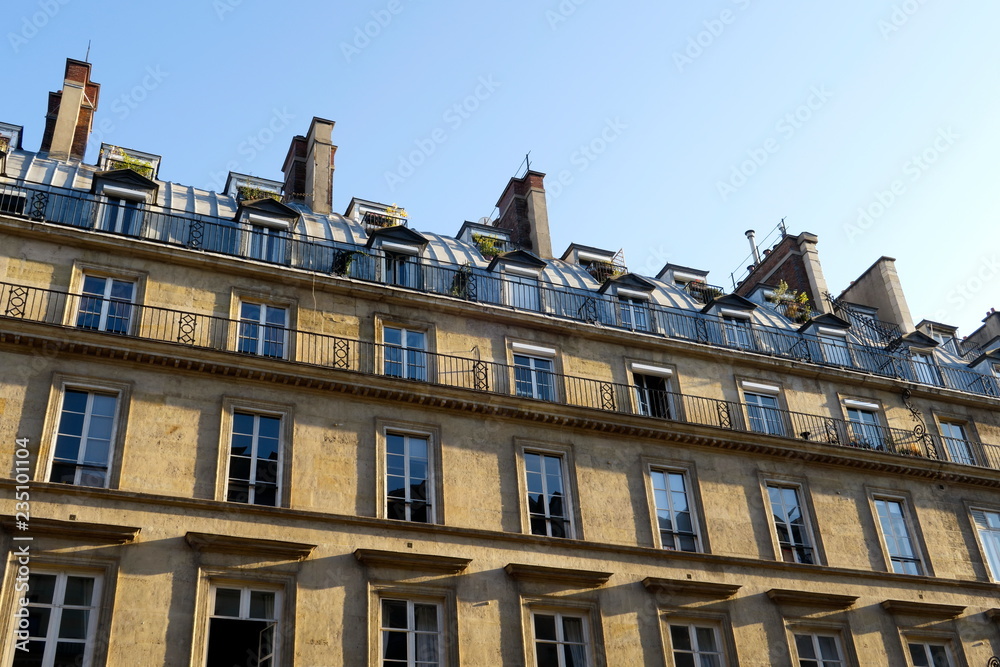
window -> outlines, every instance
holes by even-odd
[[[550,401],[555,400],[555,391],[553,379],[553,359],[537,357],[520,354],[513,354],[514,368],[515,390],[516,396],[535,398]]]
[[[884,449],[885,443],[877,412],[877,406],[865,407],[847,407],[847,413],[851,439],[854,446],[876,449]]]
[[[15,215],[24,215],[27,201],[27,191],[15,189],[5,186],[0,192],[0,212]],[[0,149],[2,149],[3,137],[0,135]]]
[[[809,528],[802,505],[798,487],[768,483],[766,486],[782,561],[811,564],[816,562]]]
[[[524,457],[526,480],[528,516],[531,534],[555,537],[573,537],[573,532],[570,517],[571,507],[563,471],[564,458],[560,455],[547,453],[526,451]]]
[[[906,510],[903,501],[897,499],[881,498],[874,498],[875,505],[883,538],[889,557],[892,571],[896,573],[919,575],[924,574],[924,567],[917,553],[913,539]]]
[[[416,331],[395,327],[385,326],[383,330],[384,350],[384,373],[388,376],[427,381],[427,371],[426,334],[421,331]]]
[[[913,667],[951,667],[953,664],[950,653],[947,645],[934,643],[918,642],[908,642],[908,648]]]
[[[503,275],[504,295],[506,304],[515,308],[532,311],[540,311],[540,303],[539,282],[537,277],[521,275],[505,271]]]
[[[674,667],[721,667],[725,664],[724,655],[718,629],[714,626],[700,623],[692,624],[678,624],[670,623],[669,628],[670,641]]]
[[[967,465],[976,465],[976,461],[972,450],[971,443],[967,440],[965,429],[963,425],[955,422],[941,422],[940,427],[941,435],[947,450],[949,458],[953,461]]]
[[[240,319],[238,335],[238,352],[276,358],[285,358],[288,336],[288,312],[287,308],[245,301],[241,301],[239,311]]]
[[[228,470],[227,501],[269,506],[276,506],[280,503],[281,445],[281,417],[235,411],[232,417],[232,431]]]
[[[819,336],[819,341],[824,360],[830,364],[841,366],[852,366],[851,352],[847,340],[846,334],[821,334]]]
[[[384,260],[385,284],[414,288],[420,288],[420,278],[419,265],[415,257],[408,254],[385,251]]]
[[[105,203],[101,206],[97,226],[99,230],[132,236],[138,236],[142,220],[143,199],[124,198],[119,196],[108,195]]]
[[[665,419],[672,419],[670,388],[669,378],[664,376],[633,373],[633,377],[638,414]]]
[[[700,551],[698,536],[695,529],[695,521],[689,495],[686,475],[682,471],[654,470],[650,472],[654,496],[657,526],[659,531],[661,548],[692,552]]]
[[[442,629],[442,619],[441,608],[438,604],[414,602],[410,600],[381,599],[381,608],[380,638],[381,646],[380,654],[383,667],[435,667],[443,664]]]
[[[755,349],[752,327],[750,318],[739,317],[723,315],[723,330],[725,335],[725,339],[728,344],[737,348],[750,350]]]
[[[58,667],[72,665],[90,665],[94,654],[97,633],[101,576],[34,571],[28,577],[28,591],[22,595],[27,599],[28,621],[28,636],[27,651],[15,650],[12,667]]]
[[[272,263],[284,264],[286,260],[288,241],[288,231],[285,229],[267,226],[248,224],[246,257]]]
[[[388,432],[386,436],[386,518],[408,521],[430,523],[434,523],[433,484],[430,462],[429,437],[421,435],[407,435]]]
[[[278,631],[280,593],[272,590],[259,590],[249,587],[227,586],[219,585],[212,588],[212,614],[209,621],[206,667],[221,665],[234,665],[258,667],[277,667],[277,644],[280,639]]]
[[[977,509],[972,509],[972,516],[984,553],[990,571],[994,581],[1000,581],[1000,512]]]
[[[134,282],[107,277],[84,275],[82,293],[76,321],[76,327],[122,334],[129,334],[136,285]]]
[[[55,435],[55,448],[49,481],[84,486],[108,487],[109,468],[114,444],[117,417],[118,395],[67,387],[63,393],[59,421]]]
[[[645,299],[631,298],[623,296],[618,296],[618,303],[621,325],[626,328],[637,331],[650,331],[648,303]]]
[[[941,384],[940,375],[932,356],[926,353],[915,353],[911,356],[917,381],[924,384],[934,385],[938,386]]]
[[[843,667],[845,664],[838,636],[833,635],[819,634],[795,634],[794,637],[799,667]]]
[[[552,612],[541,612],[537,611],[532,613],[532,625],[536,663],[536,667],[586,667],[592,664],[590,658],[591,652],[589,634],[586,618],[582,616]]]
[[[785,432],[782,415],[779,408],[778,398],[773,395],[754,393],[743,391],[750,428],[753,432],[782,436]]]

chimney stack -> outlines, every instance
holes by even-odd
[[[545,174],[529,170],[520,178],[512,178],[497,203],[500,213],[495,226],[509,231],[513,242],[534,253],[540,258],[549,259],[553,258],[548,225],[545,191],[543,182]]]
[[[755,231],[752,229],[745,231],[745,234],[750,244],[755,265],[759,265],[761,261],[760,254],[755,242]]]
[[[93,118],[98,106],[100,85],[90,81],[91,64],[67,58],[63,89],[58,92],[50,92],[45,130],[40,151],[57,160],[82,160],[85,154],[93,122]]]
[[[286,201],[301,201],[317,214],[328,214],[332,212],[333,196],[334,157],[337,147],[332,144],[332,132],[335,122],[315,117],[311,121],[307,136],[295,136],[292,140],[282,170],[285,176],[284,191]]]

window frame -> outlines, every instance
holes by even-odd
[[[857,366],[854,350],[848,332],[844,330],[819,327],[817,331],[817,341],[823,363],[834,366],[853,368]],[[836,350],[832,354],[828,350]]]
[[[721,652],[721,663],[723,667],[728,667],[739,664],[739,660],[730,620],[728,614],[676,607],[659,610],[658,619],[662,645],[666,664],[670,667],[676,667],[676,663],[670,626],[677,625],[711,627],[715,633]]]
[[[529,269],[523,269],[506,265],[502,265],[500,277],[503,304],[516,310],[522,310],[530,312],[545,312],[539,272]]]
[[[67,291],[68,295],[61,320],[64,326],[82,331],[91,331],[129,336],[137,335],[141,327],[141,309],[145,301],[148,273],[141,271],[76,260],[73,262]],[[128,331],[121,333],[108,331],[104,328],[91,329],[79,327],[77,323],[81,305],[84,298],[83,291],[84,284],[87,277],[102,278],[134,283],[133,293]]]
[[[736,380],[745,425],[749,433],[778,437],[795,437],[789,435],[792,429],[788,417],[788,411],[782,386],[771,381],[740,377],[738,376]],[[747,396],[751,396],[772,397],[775,402],[775,406],[765,406],[754,404],[755,410],[751,410],[751,404]],[[754,428],[755,414],[759,410],[762,416],[756,418],[763,421],[764,425],[777,424],[780,432],[774,433],[769,430],[759,430]],[[767,415],[767,410],[775,410],[776,421],[768,420]]]
[[[400,521],[389,516],[387,478],[388,474],[387,451],[389,434],[427,438],[428,463],[427,468],[429,481],[428,498],[431,502],[432,515],[424,525],[444,525],[446,516],[444,499],[441,428],[437,425],[425,423],[375,418],[376,460],[375,509],[373,513],[378,519]],[[406,520],[407,525],[424,523]]]
[[[536,646],[534,618],[536,614],[551,615],[583,619],[583,631],[587,639],[587,653],[585,667],[606,667],[606,659],[604,651],[602,620],[600,608],[596,601],[587,598],[541,597],[521,597],[522,637],[524,649],[524,664],[533,667],[538,665]]]
[[[284,265],[288,263],[292,242],[291,225],[274,223],[270,224],[264,223],[259,219],[246,219],[240,223],[241,234],[240,257],[251,260],[274,264]]]
[[[932,412],[946,457],[949,461],[967,465],[980,466],[981,453],[977,445],[980,441],[974,422],[964,415],[942,413],[937,411]],[[964,435],[965,450],[969,463],[965,463],[959,459],[964,457],[955,457],[951,447],[955,438],[945,435],[946,427],[960,427]]]
[[[843,420],[846,431],[845,435],[848,441],[848,446],[876,451],[885,452],[891,451],[887,441],[888,429],[888,423],[881,400],[866,397],[846,396],[841,395],[839,401],[843,414]],[[856,421],[851,418],[851,410],[874,415],[875,424],[868,424],[862,420]],[[877,434],[875,442],[870,444],[867,439],[872,431]],[[857,434],[854,429],[856,424],[860,427]]]
[[[760,347],[754,326],[753,318],[751,312],[734,311],[720,308],[718,311],[724,344],[735,349],[746,351],[758,351]]]
[[[95,216],[93,228],[100,231],[132,238],[142,238],[144,229],[149,195],[144,191],[136,190],[115,186],[104,185],[100,188],[98,204],[95,208]],[[132,211],[129,215],[128,227],[126,230],[126,210]],[[111,217],[115,218],[110,225],[106,224]]]
[[[680,412],[682,408],[681,401],[674,401],[674,395],[680,393],[679,389],[675,389],[676,375],[676,367],[671,364],[661,364],[653,362],[625,359],[626,384],[631,387],[630,398],[632,405],[633,414],[659,419],[678,420],[682,419]],[[655,378],[662,380],[666,388],[665,416],[656,414],[652,408],[654,404],[648,392],[657,391],[648,387],[640,387],[636,377]],[[647,394],[645,400],[645,409],[644,406],[643,391]]]
[[[231,292],[229,320],[232,328],[228,337],[230,350],[251,357],[263,359],[296,361],[297,320],[297,299],[290,298],[237,288],[233,288]],[[265,323],[255,322],[258,332],[256,339],[256,347],[254,352],[241,352],[241,335],[244,324],[242,314],[242,307],[244,303],[283,309],[285,310],[285,324],[283,328],[282,356],[265,355],[259,351],[264,343],[263,329],[275,326],[267,324],[265,315]]]
[[[948,667],[966,667],[967,663],[962,647],[962,643],[958,635],[952,631],[921,628],[898,627],[901,648],[908,667],[913,667],[910,649],[910,644],[933,645],[944,646],[949,661]]]
[[[644,482],[646,489],[648,506],[654,546],[665,551],[684,551],[678,548],[664,545],[658,518],[659,509],[656,502],[656,489],[654,481],[654,473],[678,474],[682,476],[685,484],[685,491],[695,540],[696,550],[686,553],[709,553],[702,520],[703,514],[698,486],[694,481],[694,463],[650,459],[643,457]]]
[[[932,351],[922,350],[910,350],[910,361],[912,365],[914,374],[914,378],[916,382],[933,386],[943,386],[942,375],[940,370],[937,364]],[[923,373],[927,373],[927,377],[921,377]]]
[[[272,667],[280,667],[279,655],[280,657],[283,641],[282,633],[283,589],[270,585],[263,585],[247,582],[236,583],[223,581],[217,581],[210,584],[209,590],[208,609],[205,637],[205,651],[204,662],[207,663],[211,640],[211,623],[214,618],[221,618],[248,621],[272,622],[275,628],[271,655]],[[238,617],[216,615],[215,608],[216,596],[219,588],[240,591],[240,607]],[[272,593],[274,597],[274,611],[275,619],[258,619],[249,617],[250,598],[254,592]],[[258,665],[261,656],[257,655]]]
[[[820,537],[820,533],[815,522],[815,513],[810,493],[806,481],[802,479],[779,475],[767,474],[760,474],[760,481],[765,510],[769,518],[771,539],[775,560],[779,562],[790,562],[800,564],[821,566],[826,565],[825,555]],[[771,486],[781,489],[790,489],[795,491],[799,507],[799,511],[803,521],[803,529],[810,542],[809,548],[812,552],[813,563],[806,563],[799,559],[798,554],[793,550],[794,557],[793,561],[788,561],[783,557],[784,552],[777,531],[777,520],[773,511],[773,505],[770,498],[770,490]]]
[[[800,667],[802,658],[799,654],[796,639],[796,635],[809,635],[813,637],[822,636],[833,637],[836,641],[842,667],[852,667],[859,664],[853,640],[853,632],[849,622],[845,616],[844,622],[818,620],[794,621],[785,625],[786,637],[789,649],[789,655],[794,664]],[[822,658],[817,658],[819,667],[823,666]]]
[[[618,325],[623,328],[634,332],[653,333],[653,319],[650,307],[650,294],[623,289],[616,289],[615,294],[615,306]],[[636,319],[642,319],[641,326],[637,324]]]
[[[112,436],[110,441],[105,485],[100,487],[82,486],[77,484],[67,485],[82,488],[98,488],[115,489],[119,488],[131,399],[132,384],[88,377],[57,373],[53,375],[35,472],[35,481],[48,483],[51,476],[53,466],[59,427],[61,422],[66,390],[72,390],[116,396],[116,404]]]
[[[559,361],[559,350],[553,346],[526,341],[507,339],[508,364],[510,369],[510,394],[519,398],[527,398],[560,404],[563,395],[561,378],[562,372]],[[531,395],[518,393],[518,369],[525,369],[530,374],[531,390]],[[529,366],[519,366],[516,362],[516,357],[523,357],[536,361],[549,361],[552,370],[544,370],[536,368],[533,363]],[[541,385],[538,381],[538,376],[541,372],[550,375],[549,391],[551,396],[545,397],[537,390]]]
[[[368,639],[369,665],[382,665],[382,650],[381,613],[383,600],[403,600],[411,603],[436,605],[439,613],[439,654],[441,667],[456,667],[461,664],[458,625],[456,595],[454,589],[430,584],[414,584],[385,580],[368,581]]]
[[[436,352],[435,329],[432,323],[409,320],[400,320],[377,312],[374,317],[374,340],[377,340],[376,366],[378,373],[387,377],[416,380],[423,382],[434,382],[436,375],[435,369]],[[410,377],[408,371],[409,367],[405,351],[418,349],[404,346],[398,346],[387,344],[385,333],[387,329],[396,329],[408,332],[424,334],[424,348],[420,351],[424,358],[423,377]],[[399,375],[387,373],[386,366],[388,359],[386,352],[390,347],[403,350],[401,366],[404,372]]]
[[[897,491],[878,489],[869,489],[867,494],[887,573],[904,574],[910,576],[934,576],[932,568],[919,527],[919,523],[915,514],[909,495]],[[889,550],[888,543],[878,511],[878,501],[893,502],[900,505],[910,547],[914,555],[913,560],[903,556],[894,556],[903,562],[916,562],[919,570],[916,575],[903,572],[895,572],[893,557]]]
[[[221,410],[220,440],[215,489],[215,500],[248,508],[291,507],[293,492],[291,485],[292,473],[292,453],[294,426],[294,405],[249,400],[234,396],[223,396]],[[232,443],[234,415],[238,413],[280,418],[280,440],[278,450],[278,473],[275,505],[261,505],[228,500],[230,459]]]
[[[532,441],[515,438],[517,483],[522,534],[534,537],[559,540],[568,539],[584,540],[582,524],[580,520],[573,446]],[[525,455],[527,453],[561,457],[561,471],[564,493],[565,521],[568,525],[566,537],[556,537],[548,535],[536,535],[531,530],[531,517],[528,501],[527,469]]]
[[[972,503],[966,502],[968,517],[983,564],[987,580],[1000,584],[1000,508],[984,506],[978,503]],[[977,512],[985,514],[996,515],[998,528],[989,528],[990,533],[995,533],[994,544],[988,546],[984,541],[979,524],[975,517]]]

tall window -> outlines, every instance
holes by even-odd
[[[539,282],[537,277],[531,276],[526,276],[505,272],[503,276],[505,303],[513,308],[538,312],[540,308]]]
[[[427,436],[386,433],[386,514],[388,518],[408,521],[430,523],[434,523],[433,490],[430,463],[429,440]]]
[[[385,284],[414,288],[420,288],[420,281],[419,264],[414,256],[408,254],[385,251],[384,262]]]
[[[994,581],[1000,581],[1000,512],[972,509],[972,515],[988,565]]]
[[[812,564],[816,562],[809,529],[802,506],[798,487],[768,483],[767,488],[771,510],[782,559],[787,562],[792,562]]]
[[[700,550],[686,477],[684,472],[659,470],[652,470],[651,474],[654,496],[657,522],[661,545],[664,549],[696,552]]]
[[[844,663],[843,655],[838,637],[833,635],[817,634],[794,634],[799,667],[843,667]]]
[[[848,407],[847,411],[852,443],[856,446],[878,449],[884,449],[885,444],[881,426],[879,424],[878,416],[875,410],[856,407]]]
[[[572,537],[572,526],[570,518],[571,508],[563,472],[564,458],[558,455],[535,452],[524,452],[526,479],[528,516],[531,534],[555,537]]]
[[[280,594],[274,591],[259,590],[249,587],[221,586],[213,587],[213,613],[210,617],[206,667],[229,665],[260,667],[277,667],[276,648],[277,650]]]
[[[851,354],[846,335],[831,335],[819,334],[819,341],[824,360],[828,363],[841,366],[852,366]]]
[[[932,385],[941,385],[940,375],[932,356],[926,353],[915,353],[911,356],[917,381],[921,383]]]
[[[382,599],[381,604],[381,658],[383,667],[436,667],[443,664],[442,631],[441,606],[436,604],[415,602],[410,600]]]
[[[946,447],[949,457],[952,461],[968,465],[976,465],[976,461],[972,449],[971,444],[967,438],[964,426],[962,424],[951,422],[941,422],[940,426],[942,438]]]
[[[239,412],[233,412],[232,435],[229,463],[227,501],[269,506],[277,506],[280,501],[279,483],[281,468],[281,417]]]
[[[696,624],[669,624],[670,640],[674,664],[678,667],[724,667],[724,656],[718,631],[716,627],[710,625]]]
[[[28,621],[28,634],[27,651],[15,650],[12,667],[57,667],[92,664],[97,632],[101,577],[63,573],[51,573],[33,570],[28,579],[28,590],[22,595],[27,599]]]
[[[108,196],[106,202],[102,205],[97,228],[103,231],[133,236],[138,236],[141,227],[143,202],[139,200]]]
[[[648,302],[644,299],[629,298],[622,296],[618,296],[618,303],[621,325],[626,328],[636,331],[649,331],[649,309]]]
[[[777,397],[772,395],[744,392],[746,406],[750,429],[755,432],[773,435],[784,435],[785,431]]]
[[[247,257],[271,263],[284,264],[286,259],[288,242],[288,230],[251,224],[247,236]]]
[[[107,487],[108,482],[109,464],[111,459],[115,432],[118,396],[79,389],[66,389],[63,394],[61,413],[57,431],[50,481],[85,486]]]
[[[902,501],[888,498],[875,498],[875,504],[882,534],[890,559],[892,571],[897,573],[919,575],[924,574],[924,568],[915,546],[905,507]]]
[[[240,303],[240,320],[238,336],[238,352],[276,358],[284,358],[286,353],[288,330],[288,312],[286,308],[244,301]]]
[[[726,342],[730,345],[742,349],[750,350],[755,349],[752,327],[750,318],[746,318],[730,316],[723,316],[723,326]]]
[[[586,667],[590,665],[590,643],[586,619],[582,616],[551,612],[533,612],[532,617],[536,664],[537,667]]]
[[[943,644],[920,642],[908,642],[908,648],[912,662],[914,667],[952,667],[953,663],[947,646]]]
[[[515,391],[517,396],[527,397],[550,401],[555,400],[553,369],[553,360],[549,358],[527,356],[514,353],[513,358],[514,363]]]
[[[672,418],[669,392],[670,388],[668,378],[661,376],[633,373],[633,378],[636,395],[636,401],[639,414],[646,416],[668,419]]]
[[[89,276],[84,277],[82,293],[76,323],[76,327],[122,334],[129,333],[136,283],[107,277]]]
[[[426,336],[425,332],[386,326],[383,330],[384,350],[384,374],[390,376],[418,380],[427,380],[427,370]]]

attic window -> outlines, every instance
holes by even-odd
[[[157,178],[160,156],[132,149],[127,149],[117,146],[102,143],[98,161],[99,170],[107,171],[130,170],[148,179],[153,180]]]
[[[578,263],[587,270],[594,279],[602,283],[607,280],[621,276],[628,272],[624,259],[622,249],[611,257],[601,256],[583,251],[578,251],[577,254]]]

